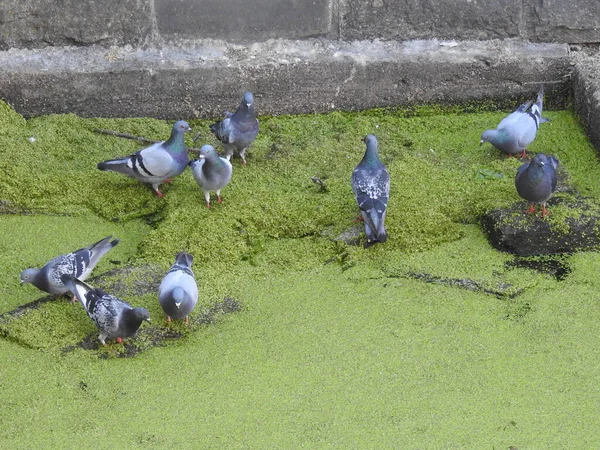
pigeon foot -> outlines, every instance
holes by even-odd
[[[547,216],[551,214],[550,213],[546,208],[546,206],[547,205],[543,204],[542,209],[542,215],[541,213],[542,218]]]
[[[157,196],[160,198],[164,197],[164,195],[161,191],[157,190],[155,191]]]
[[[527,214],[530,214],[535,212],[535,205],[532,203],[528,209],[526,211]]]
[[[218,203],[222,203],[222,201],[223,201],[221,196],[217,196],[217,199]]]
[[[120,344],[123,343],[123,338],[119,337],[117,337],[116,340],[116,342]]]

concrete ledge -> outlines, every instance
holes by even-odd
[[[121,48],[81,47],[0,52],[0,96],[26,116],[54,113],[73,113],[83,116],[117,117],[146,116],[168,119],[220,116],[224,110],[236,105],[242,92],[247,89],[256,93],[258,113],[266,114],[325,112],[335,109],[350,110],[430,102],[455,103],[467,101],[530,95],[541,81],[545,83],[549,97],[564,95],[565,76],[570,70],[569,50],[565,44],[529,44],[516,41],[475,41],[465,42],[415,41],[405,43],[370,41],[348,43],[323,40],[293,41],[274,40],[246,47],[215,41],[189,42],[159,49],[127,50]]]
[[[573,73],[573,88],[575,100],[575,108],[593,145],[600,151],[600,52],[596,51],[592,53],[579,52],[574,56],[575,65],[575,69]]]

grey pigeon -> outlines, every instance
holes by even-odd
[[[481,145],[485,142],[489,142],[502,151],[508,154],[509,157],[520,153],[521,158],[526,158],[526,146],[530,144],[535,138],[540,123],[547,122],[550,120],[542,117],[542,107],[544,91],[542,86],[540,86],[535,104],[531,101],[522,105],[500,122],[496,129],[485,130],[481,136]]]
[[[351,183],[365,226],[365,232],[368,243],[384,242],[388,239],[384,224],[390,188],[390,180],[389,173],[379,159],[378,154],[378,142],[374,135],[369,134],[363,140],[366,144],[366,150],[363,158],[353,172],[351,178]]]
[[[74,276],[82,280],[87,278],[102,256],[119,243],[119,238],[111,241],[112,235],[105,238],[89,246],[64,255],[58,256],[50,261],[40,269],[34,268],[25,269],[21,274],[21,285],[24,283],[31,283],[39,289],[54,295],[59,296],[65,293],[69,290],[61,281],[61,276],[65,274]]]
[[[99,337],[100,342],[106,346],[105,339],[115,339],[121,343],[123,338],[134,336],[143,321],[150,322],[149,312],[143,307],[132,308],[128,303],[114,296],[109,294],[98,288],[95,288],[80,280],[70,275],[65,274],[60,278],[63,283],[80,301],[90,318],[100,330]]]
[[[193,258],[190,254],[183,252],[177,254],[175,262],[160,284],[158,294],[159,303],[166,314],[169,322],[172,318],[179,319],[184,318],[186,323],[188,323],[188,316],[197,304],[198,298],[198,287],[193,273],[191,269]]]
[[[206,205],[210,209],[210,191],[215,191],[217,195],[217,200],[220,204],[222,201],[220,194],[220,190],[230,182],[232,174],[232,166],[228,159],[220,157],[211,145],[205,145],[200,148],[199,160],[191,160],[189,164],[192,170],[194,178],[199,186],[203,189],[205,195]]]
[[[97,169],[121,173],[151,185],[158,197],[165,195],[159,190],[159,185],[170,180],[184,171],[188,162],[188,157],[184,139],[184,133],[192,130],[186,121],[178,121],[173,126],[170,138],[166,141],[158,142],[127,157],[105,161],[98,164]]]
[[[542,217],[549,214],[546,208],[546,203],[556,189],[557,181],[556,169],[557,169],[559,162],[554,156],[548,156],[541,153],[534,156],[533,161],[523,164],[518,170],[515,179],[515,184],[518,194],[523,198],[531,203],[527,213],[533,213],[535,210],[535,203],[542,203]]]
[[[259,123],[256,117],[254,107],[254,98],[252,92],[245,92],[241,103],[234,115],[226,111],[226,116],[222,121],[211,124],[210,129],[223,145],[227,159],[229,160],[233,154],[235,150],[239,151],[243,164],[246,165],[245,152],[258,135],[259,129]]]

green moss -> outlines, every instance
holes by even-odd
[[[153,321],[125,344],[96,348],[96,331],[80,306],[62,298],[42,303],[18,316],[2,315],[0,329],[9,339],[0,339],[0,388],[4,394],[0,418],[0,448],[51,447],[158,448],[331,448],[447,447],[592,447],[596,441],[599,370],[595,367],[600,341],[588,332],[598,323],[597,254],[582,252],[565,261],[573,272],[564,281],[512,263],[512,257],[491,249],[477,223],[482,212],[519,202],[513,183],[519,163],[478,142],[482,130],[496,125],[505,113],[461,114],[466,108],[437,107],[261,118],[261,131],[245,168],[235,159],[233,181],[223,191],[224,202],[209,209],[188,170],[165,188],[162,200],[137,181],[95,169],[97,162],[136,151],[137,143],[92,132],[97,126],[160,140],[168,135],[171,124],[153,119],[83,119],[70,115],[42,117],[26,121],[0,102],[0,141],[5,155],[0,162],[0,203],[5,209],[34,211],[28,215],[0,215],[0,227],[8,238],[0,241],[1,312],[6,312],[45,296],[30,285],[18,288],[19,271],[112,234],[122,241],[96,268],[94,282],[134,304],[148,307]],[[393,181],[387,223],[389,242],[366,249],[330,239],[353,227],[358,213],[348,179],[364,152],[361,135],[374,132]],[[600,196],[600,171],[594,152],[572,112],[552,110],[529,151],[556,154],[575,188],[586,195]],[[168,324],[156,298],[156,287],[181,249],[192,253],[201,297],[189,328],[181,322]],[[244,306],[238,313],[204,321],[207,311],[228,296]],[[206,128],[209,121],[192,121],[193,129],[205,131],[199,143],[216,143]],[[310,180],[313,175],[326,181],[326,193]],[[559,207],[548,220],[566,223]],[[135,358],[115,358],[141,351]]]

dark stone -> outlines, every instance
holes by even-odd
[[[567,46],[558,44],[530,44],[508,41],[462,43],[453,48],[441,47],[434,42],[360,42],[350,43],[309,40],[262,43],[234,53],[229,45],[178,46],[141,50],[86,48],[7,52],[0,52],[0,96],[27,117],[55,113],[72,113],[88,117],[155,117],[165,119],[221,117],[224,111],[237,105],[244,89],[254,91],[258,114],[290,114],[352,110],[410,104],[471,102],[525,95],[529,97],[540,82],[546,83],[548,99],[566,101],[567,76],[571,69]]]
[[[600,42],[600,2],[597,0],[557,1],[525,0],[524,4],[527,33],[528,37],[531,41],[544,42],[591,43]]]
[[[538,208],[535,214],[525,214],[528,204],[524,202],[519,202],[508,208],[490,211],[482,217],[482,227],[487,234],[490,242],[496,249],[520,256],[527,256],[569,253],[579,251],[594,250],[600,248],[600,223],[596,224],[600,217],[600,202],[591,198],[578,198],[568,195],[552,197],[547,205],[551,215],[542,219]]]
[[[5,50],[9,48],[39,48],[49,46],[61,46],[68,45],[85,46],[95,44],[107,46],[114,45],[140,45],[151,35],[153,23],[151,0],[105,0],[101,1],[89,0],[5,0],[0,3],[0,49]]]
[[[578,52],[574,57],[576,63],[573,75],[573,88],[575,100],[575,108],[578,114],[581,119],[587,134],[596,149],[600,151],[600,54],[596,51],[590,54],[586,52]]]
[[[179,37],[221,39],[240,43],[284,37],[290,39],[322,36],[329,33],[330,19],[329,0],[155,0],[155,6],[159,31],[165,37],[174,35]]]
[[[519,36],[522,18],[522,0],[480,0],[474,1],[436,0],[348,0],[343,11],[340,26],[340,34],[343,39],[370,39],[375,38],[400,40],[419,39],[481,39],[510,38]]]

